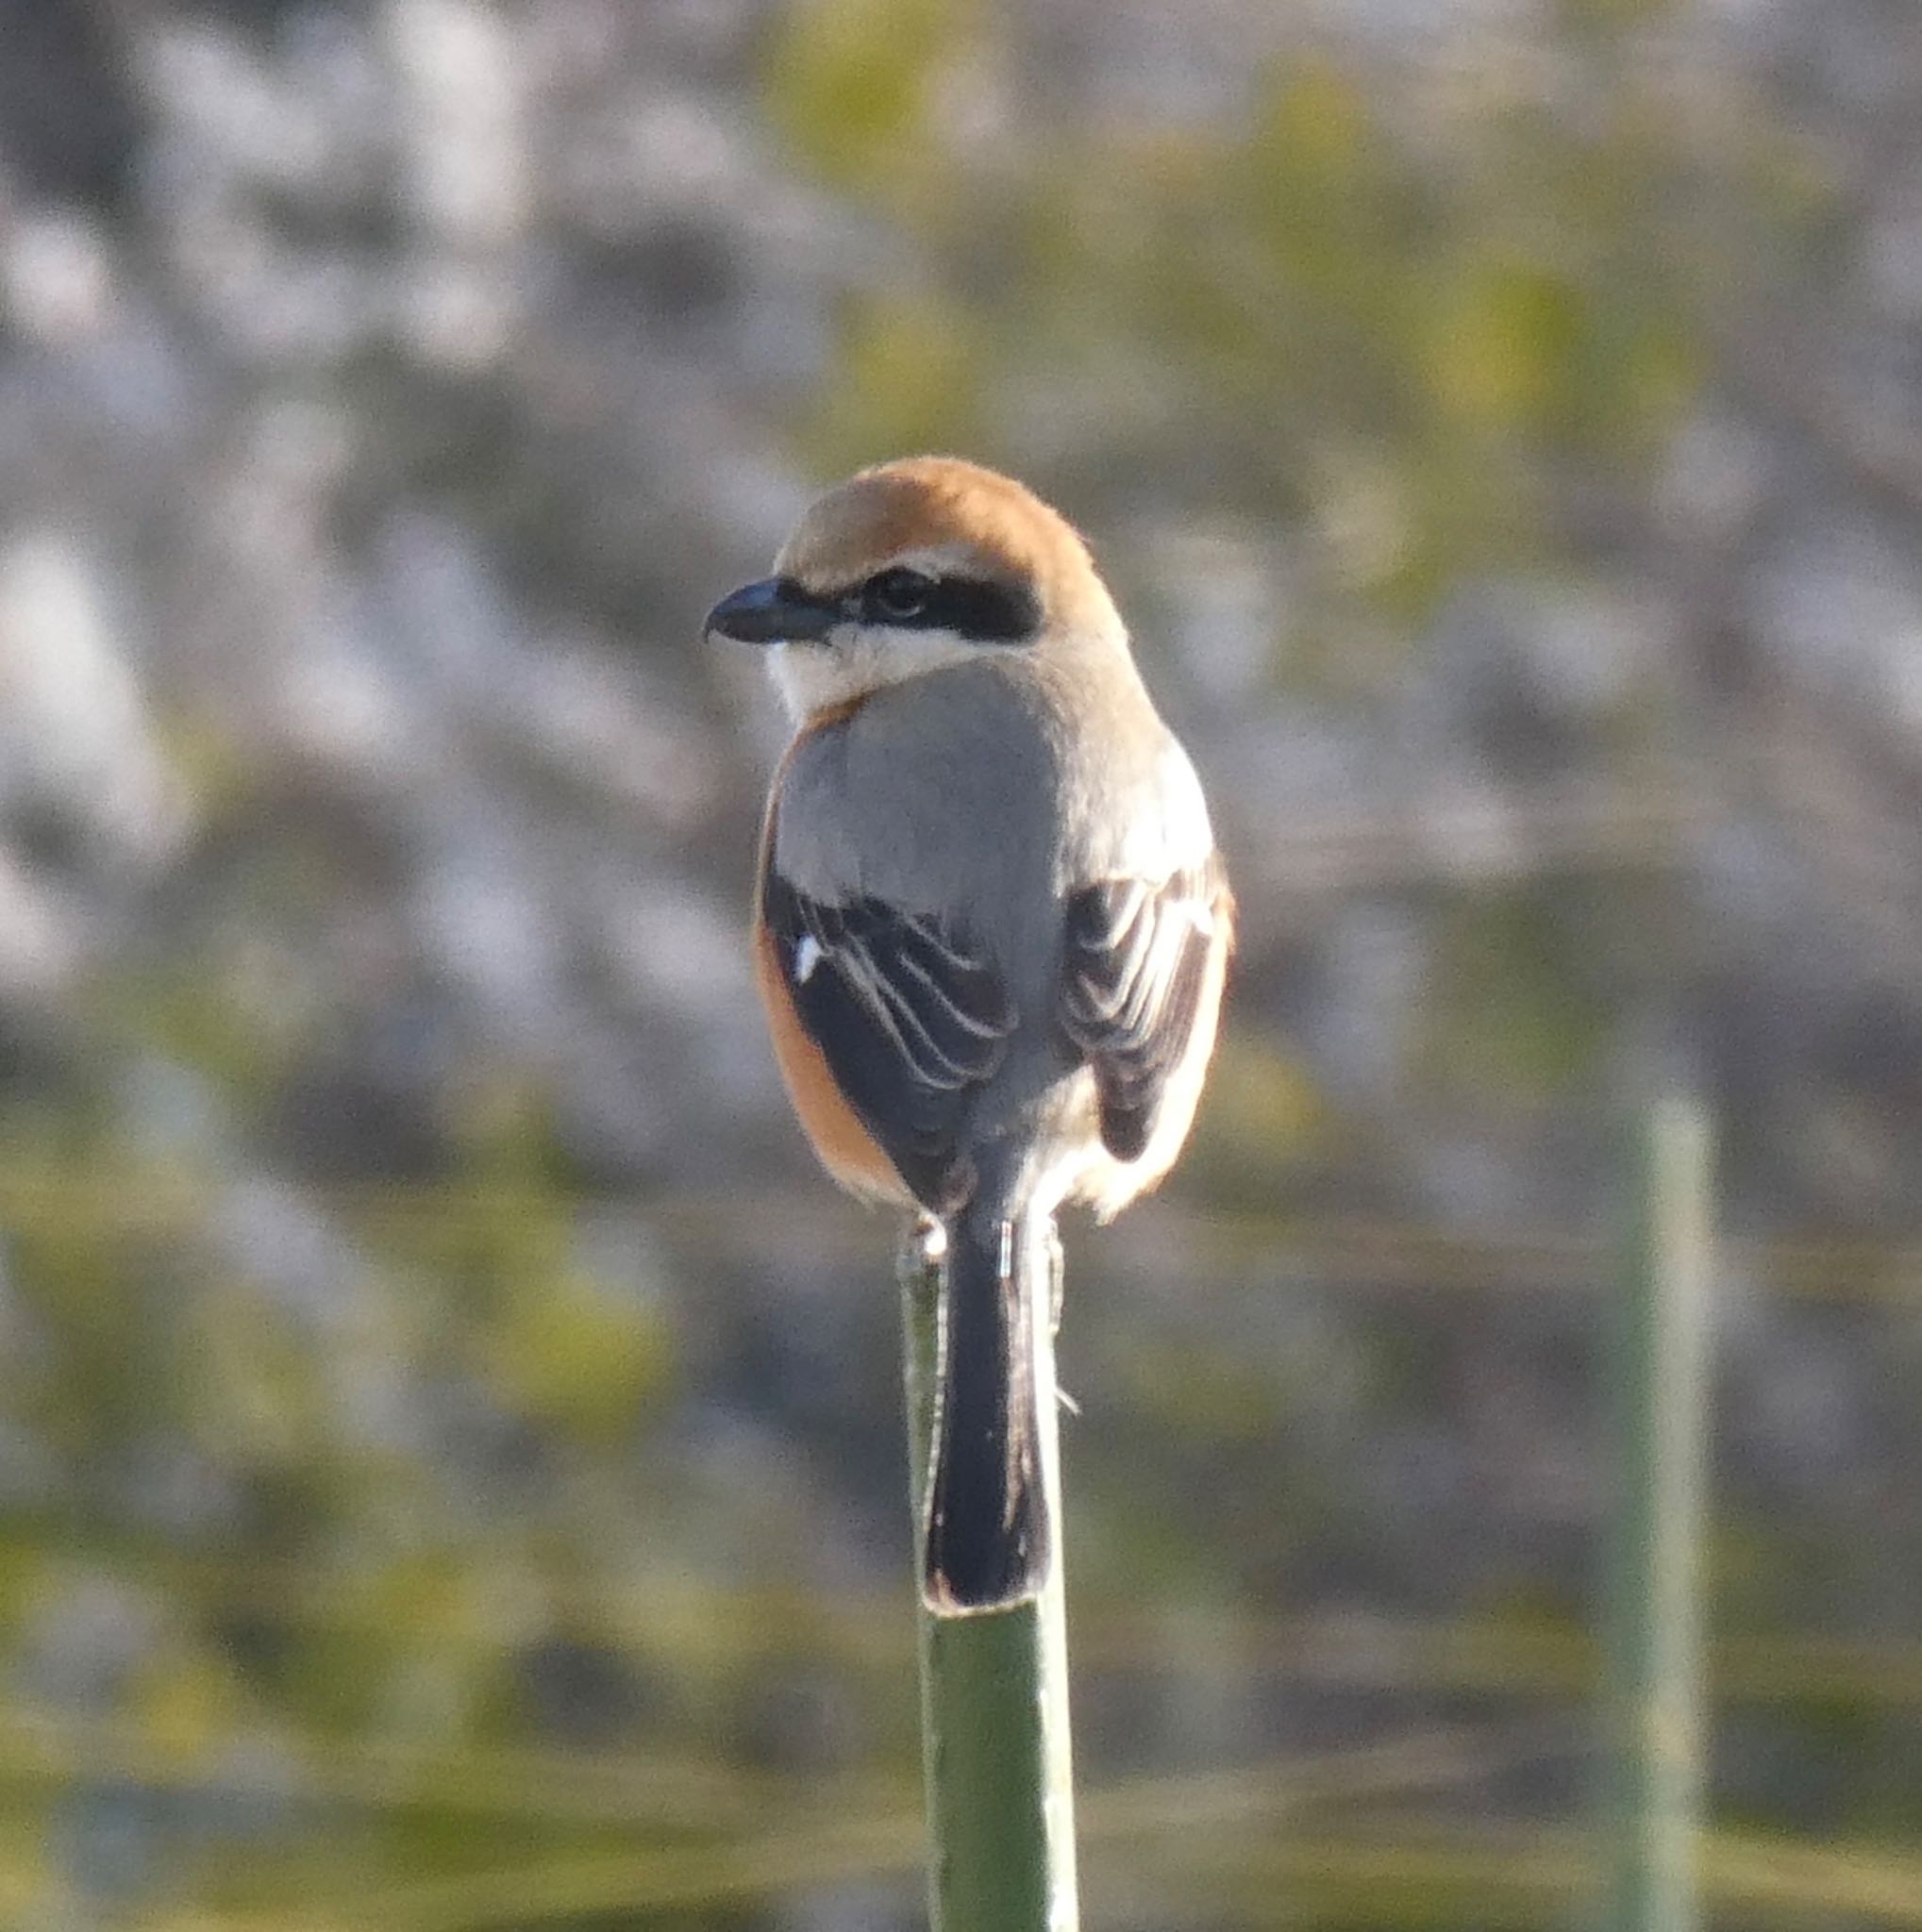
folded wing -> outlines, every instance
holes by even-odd
[[[1158,882],[1125,876],[1107,878],[1077,891],[1068,903],[1061,1016],[1064,1034],[1095,1070],[1102,1143],[1119,1160],[1138,1159],[1150,1142],[1162,1096],[1195,1038],[1215,949],[1227,945],[1229,901],[1219,865],[1213,859]]]
[[[934,1212],[944,1212],[967,1197],[974,1180],[959,1143],[975,1093],[1001,1063],[1017,1018],[997,974],[962,934],[928,915],[908,913],[870,897],[832,905],[809,897],[769,867],[762,887],[762,918],[774,942],[797,1019],[827,1062],[842,1093],[918,1200]]]

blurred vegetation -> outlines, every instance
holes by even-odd
[[[877,33],[867,0],[824,0],[791,9],[766,63],[772,117],[827,182],[890,218],[919,246],[922,288],[852,295],[844,307],[837,372],[809,417],[807,449],[827,475],[903,448],[959,446],[1021,451],[1026,409],[1056,390],[1099,391],[1106,495],[1123,502],[1133,465],[1205,465],[1213,500],[1308,526],[1325,554],[1328,623],[1356,602],[1407,627],[1462,579],[1491,569],[1566,567],[1565,492],[1633,488],[1671,440],[1704,379],[1714,265],[1690,225],[1704,158],[1726,192],[1731,167],[1765,175],[1783,137],[1764,120],[1747,131],[1743,154],[1699,155],[1696,130],[1676,115],[1667,75],[1563,43],[1586,111],[1571,116],[1500,69],[1412,76],[1421,103],[1315,49],[1271,61],[1234,123],[1178,128],[1009,118],[1007,147],[957,153],[927,104],[963,92],[974,68],[1018,58],[968,0],[927,0],[894,42]],[[1756,219],[1770,212],[1761,192],[1743,195]],[[1426,108],[1419,130],[1394,124]]]
[[[918,0],[681,6],[280,3],[242,8],[21,7],[0,58],[0,1918],[27,1926],[201,1932],[613,1924],[881,1928],[917,1924],[917,1763],[888,1241],[807,1174],[749,1024],[735,937],[760,765],[739,683],[687,640],[816,478],[905,448],[956,447],[1029,475],[1089,528],[1217,803],[1245,918],[1234,1018],[1192,1161],[1169,1201],[1074,1245],[1066,1327],[1073,1596],[1091,1924],[1474,1927],[1579,1924],[1589,1891],[1591,1546],[1603,1494],[1590,1395],[1611,1113],[1652,1032],[1688,1058],[1726,1118],[1730,1225],[1716,1540],[1714,1919],[1730,1927],[1922,1924],[1921,1488],[1922,839],[1913,690],[1835,644],[1916,636],[1899,566],[1922,522],[1919,241],[1905,225],[1922,55],[1900,8],[1553,4],[1406,25],[1235,3],[1183,12]]]

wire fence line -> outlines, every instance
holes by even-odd
[[[1432,886],[1490,885],[1583,872],[1663,872],[1686,862],[1697,838],[1716,821],[1710,794],[1671,764],[1653,760],[1646,770],[1522,786],[1467,785],[1440,789],[1368,810],[1295,819],[1282,833],[1268,833],[1235,858],[1245,901],[1244,936],[1259,943],[1306,899]]]
[[[1601,1655],[1595,1638],[1572,1624],[1486,1616],[1449,1620],[1339,1612],[1276,1618],[1175,1604],[1118,1606],[1095,1597],[1077,1609],[1077,1663],[1137,1679],[1189,1672],[1196,1655],[1232,1658],[1237,1672],[1319,1688],[1580,1700],[1593,1692]],[[643,1657],[656,1653],[724,1678],[757,1661],[791,1657],[799,1631],[812,1656],[857,1675],[893,1683],[906,1674],[911,1644],[895,1596],[859,1597],[664,1578],[657,1582],[543,1587],[543,1616],[589,1641]],[[98,1569],[218,1610],[341,1638],[376,1637],[393,1626],[391,1571],[361,1574],[319,1560],[224,1560],[38,1541],[15,1531],[4,1544],[16,1559],[38,1558],[60,1575]],[[1761,1706],[1871,1700],[1889,1709],[1922,1710],[1922,1641],[1781,1634],[1717,1637],[1708,1650],[1709,1675],[1718,1701]],[[458,1588],[409,1598],[409,1632],[444,1656],[469,1657],[509,1653],[528,1637],[526,1617],[477,1560]],[[31,1740],[92,1736],[40,1719],[24,1719],[19,1755],[4,1750],[11,1715],[0,1717],[0,1776],[59,1766]],[[539,1775],[553,1790],[597,1779],[590,1769],[562,1774],[535,1757],[503,1758],[504,1776]],[[703,1789],[738,1790],[751,1804],[756,1785],[716,1765]],[[378,1746],[388,1762],[413,1764],[403,1747]]]
[[[785,1803],[696,1842],[651,1846],[641,1852],[569,1851],[456,1877],[392,1887],[371,1895],[345,1887],[331,1900],[304,1893],[298,1904],[263,1911],[201,1912],[192,1923],[206,1932],[340,1932],[370,1925],[445,1930],[569,1918],[590,1912],[660,1910],[680,1906],[744,1904],[783,1892],[907,1874],[921,1856],[920,1818],[898,1798],[860,1807],[825,1800],[816,1783],[796,1777]],[[1458,1787],[1539,1754],[1540,1740],[1501,1730],[1417,1736],[1254,1767],[1231,1784],[1216,1776],[1155,1778],[1093,1793],[1082,1836],[1095,1842],[1167,1840],[1178,1832],[1232,1826],[1250,1815],[1289,1814],[1340,1799],[1388,1798]]]
[[[294,1914],[200,1914],[200,1932],[339,1932],[374,1924],[450,1931],[753,1899],[905,1874],[921,1854],[918,1825],[885,1770],[839,1783],[742,1773],[673,1750],[597,1760],[475,1744],[457,1752],[269,1726],[283,1744],[292,1803],[508,1821],[581,1834],[580,1844],[368,1897],[302,1898]],[[742,1262],[811,1243],[825,1261],[868,1264],[874,1224],[812,1197],[714,1192],[633,1197],[565,1187],[311,1182],[155,1168],[72,1173],[43,1161],[0,1161],[0,1236],[84,1233],[92,1241],[199,1241],[252,1190],[282,1190],[380,1267],[446,1267],[516,1244],[539,1267],[588,1224]],[[1527,1752],[1585,1750],[1581,1721],[1598,1682],[1600,1646],[1573,1624],[1493,1617],[1445,1623],[1341,1613],[1288,1619],[1095,1601],[1078,1610],[1077,1660],[1086,1672],[1180,1673],[1205,1653],[1299,1687],[1470,1696],[1532,1720],[1452,1743],[1383,1745],[1374,1784],[1359,1766],[1329,1788],[1350,1799],[1447,1792]],[[1491,1924],[1533,1922],[1591,1886],[1596,1859],[1588,1835],[1551,1825],[1450,1834],[1411,1818],[1372,1837],[1364,1804],[1336,1836],[1295,1827],[1255,1846],[1230,1825],[1311,1801],[1282,1769],[1091,1792],[1083,1835],[1111,1839],[1113,1870],[1138,1863],[1164,1883],[1212,1843],[1225,1887],[1280,1888],[1297,1902],[1461,1895]],[[1186,1280],[1314,1280],[1363,1292],[1594,1296],[1613,1284],[1615,1249],[1604,1232],[1512,1229],[1490,1234],[1356,1217],[1308,1219],[1163,1202],[1144,1212],[1139,1241],[1100,1242],[1101,1266],[1144,1275],[1178,1246]],[[800,1627],[817,1657],[877,1686],[906,1676],[908,1634],[896,1600],[847,1600],[662,1578],[542,1587],[540,1618],[639,1657],[660,1653],[718,1681],[746,1663],[791,1655]],[[248,1614],[330,1636],[375,1637],[392,1622],[393,1566],[363,1574],[322,1560],[230,1560],[45,1535],[23,1522],[7,1538],[8,1555],[57,1576],[97,1565],[139,1585],[181,1591],[208,1615]],[[1760,1925],[1838,1909],[1872,1924],[1918,1925],[1912,1862],[1891,1847],[1766,1843],[1714,1831],[1702,1837],[1704,1892],[1712,1907]],[[1922,1643],[1789,1637],[1721,1638],[1705,1660],[1717,1702],[1794,1707],[1826,1700],[1871,1702],[1899,1720],[1922,1711]],[[222,1793],[230,1774],[133,1723],[63,1724],[23,1710],[0,1720],[0,1784],[58,1791],[122,1777],[158,1790]],[[1721,1244],[1720,1271],[1754,1292],[1890,1310],[1922,1304],[1922,1244],[1749,1238]],[[506,1656],[529,1637],[528,1604],[481,1562],[451,1566],[441,1588],[409,1595],[410,1636],[458,1657]],[[637,1824],[667,1841],[616,1857],[593,1849],[597,1827]]]
[[[273,1186],[352,1231],[406,1240],[418,1252],[451,1250],[540,1220],[625,1221],[656,1237],[737,1260],[800,1247],[836,1264],[871,1258],[874,1226],[859,1209],[812,1190],[627,1194],[453,1183],[348,1183],[151,1169],[70,1173],[39,1163],[0,1163],[0,1235],[90,1231],[95,1238],[191,1238],[240,1190]],[[1518,1228],[1477,1231],[1358,1216],[1305,1217],[1165,1199],[1145,1203],[1132,1218],[1133,1240],[1095,1239],[1098,1266],[1120,1273],[1148,1273],[1162,1251],[1180,1246],[1184,1279],[1245,1279],[1253,1272],[1360,1288],[1505,1294],[1601,1291],[1609,1285],[1611,1250],[1604,1233]],[[1724,1280],[1756,1291],[1808,1301],[1922,1307],[1922,1240],[1736,1235],[1718,1238],[1718,1265]]]
[[[1437,1908],[1473,1910],[1477,1925],[1536,1927],[1580,1905],[1592,1890],[1597,1861],[1590,1835],[1563,1825],[1410,1827],[1397,1820],[1344,1829],[1251,1833],[1195,1827],[1144,1833],[1136,1820],[1112,1835],[1098,1819],[1085,1836],[1105,1848],[1109,1871],[1101,1890],[1132,1907],[1166,1887],[1191,1892],[1204,1875],[1213,1895],[1269,1923],[1278,1895],[1300,1909],[1367,1910],[1371,1924],[1434,1925]],[[893,1880],[904,1883],[920,1855],[919,1823],[910,1810],[860,1818],[840,1814],[775,1824],[735,1840],[625,1852],[567,1852],[461,1875],[326,1900],[311,1890],[268,1908],[203,1909],[159,1924],[207,1932],[467,1932],[691,1907],[743,1907],[777,1896]],[[1813,1915],[1847,1914],[1853,1924],[1922,1928],[1922,1859],[1881,1843],[1807,1844],[1715,1830],[1703,1840],[1705,1890],[1710,1906],[1744,1926],[1806,1926]],[[1315,1800],[1312,1790],[1286,1796],[1290,1816]]]

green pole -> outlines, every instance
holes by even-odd
[[[1618,1483],[1608,1558],[1607,1726],[1611,1895],[1605,1923],[1611,1932],[1695,1932],[1699,1924],[1697,1857],[1703,1714],[1699,1557],[1703,1524],[1708,1397],[1708,1317],[1713,1253],[1711,1132],[1705,1111],[1691,1099],[1670,1095],[1649,1106],[1635,1130],[1631,1208],[1614,1342],[1614,1454]]]
[[[1051,1296],[1036,1295],[1034,1369],[1038,1390],[1042,1467],[1054,1530],[1049,1572],[1038,1597],[1009,1609],[975,1615],[939,1615],[920,1604],[919,1644],[932,1932],[1072,1932],[1078,1925],[1061,1557],[1062,1538]],[[935,1409],[941,1269],[936,1255],[911,1238],[902,1258],[905,1375],[915,1537],[921,1537]],[[1043,1224],[1033,1237],[1047,1243],[1046,1264],[1059,1287],[1060,1250],[1051,1226]]]

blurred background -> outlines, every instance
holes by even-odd
[[[753,574],[816,487],[867,458],[944,448],[1018,471],[1086,528],[1209,786],[1245,914],[1231,1023],[1197,1142],[1175,1184],[1112,1231],[1070,1230],[1068,1533],[1089,1923],[1108,1928],[1579,1926],[1589,1907],[1596,1529],[1608,1491],[1596,1381],[1624,1104],[1659,1074],[1693,1081],[1717,1111],[1722,1182],[1711,1587],[1714,1917],[1726,1927],[1922,1925],[1922,14],[1902,0],[7,0],[0,25],[0,1919],[39,1932],[670,1927],[895,1932],[920,1924],[918,1757],[891,1229],[832,1195],[788,1122],[740,944],[760,791],[780,733],[755,664],[696,641],[706,606]]]

